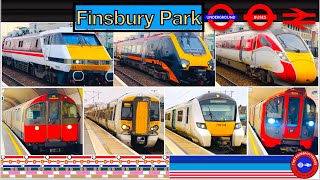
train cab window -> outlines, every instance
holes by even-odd
[[[183,118],[183,111],[178,111],[178,117],[177,121],[181,122]]]
[[[266,123],[278,125],[281,125],[282,123],[283,115],[284,111],[283,106],[284,108],[284,97],[281,96],[273,99],[268,102],[266,106]]]
[[[298,36],[294,34],[286,33],[282,34],[280,34],[276,36],[279,41],[285,50],[287,51],[300,53],[301,52],[308,52],[308,50],[302,39]]]
[[[37,125],[46,124],[46,103],[38,103],[33,105],[28,108],[27,107],[26,114],[26,125]]]
[[[297,126],[298,122],[299,114],[300,102],[300,98],[294,98],[292,97],[289,99],[288,114],[287,126]]]
[[[95,34],[90,34],[72,33],[62,33],[62,34],[64,41],[65,44],[78,45],[84,45],[97,46],[101,46],[101,44],[97,37],[96,38]]]
[[[236,107],[236,102],[234,101],[223,99],[211,99],[207,100],[204,100],[200,102],[200,104],[203,115],[205,121],[235,121],[236,119],[236,111],[237,105]]]
[[[177,35],[177,38],[180,45],[184,52],[188,54],[205,54],[205,50],[201,42],[197,36],[193,35],[193,36],[188,33],[185,35],[184,33],[180,33],[182,34]]]
[[[131,120],[133,119],[133,115],[132,104],[131,102],[123,102],[122,105],[121,116],[121,120]]]
[[[264,36],[260,36],[260,44],[261,46],[265,46],[272,47],[270,43]]]
[[[76,105],[73,103],[67,102],[63,102],[62,109],[62,124],[76,124],[78,121],[78,114]]]
[[[159,102],[151,102],[150,107],[150,120],[153,121],[158,121],[160,119],[159,114]]]

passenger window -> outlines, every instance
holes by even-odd
[[[178,121],[180,121],[181,122],[183,118],[183,111],[178,111]]]

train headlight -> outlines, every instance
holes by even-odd
[[[212,59],[210,60],[209,60],[207,64],[208,64],[209,67],[212,71],[214,68],[214,63]]]
[[[281,52],[277,52],[277,53],[281,60],[289,62],[289,61],[288,57],[284,54],[286,53]]]
[[[72,129],[72,125],[69,125],[68,124],[67,129],[71,130],[69,129]]]
[[[156,125],[150,128],[152,132],[153,131],[156,131],[160,128],[158,127],[160,126]]]
[[[190,64],[190,62],[186,60],[182,59],[181,61],[181,65],[183,69],[186,69]]]
[[[206,125],[207,124],[203,123],[196,122],[196,126],[199,128],[203,129],[207,129]]]
[[[310,127],[314,126],[314,121],[308,121],[308,123],[307,123]]]
[[[269,118],[268,121],[269,124],[274,124],[275,123],[275,119],[271,118]]]
[[[82,64],[83,61],[81,60],[73,60],[73,64]]]
[[[35,126],[35,130],[38,131],[39,130],[39,126]]]
[[[235,129],[240,129],[242,127],[241,124],[242,123],[236,123],[235,125]]]
[[[125,124],[123,124],[122,127],[123,130],[129,130],[131,128]]]

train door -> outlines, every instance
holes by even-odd
[[[257,44],[257,39],[258,38],[254,37],[253,42],[251,54],[251,60],[255,65],[256,63],[256,52],[255,52]]]
[[[61,130],[62,126],[61,121],[61,102],[55,101],[57,102],[48,102],[48,112],[47,131],[47,139],[50,140],[61,140]]]
[[[134,134],[147,134],[149,128],[150,116],[150,98],[146,97],[136,97],[133,102],[133,130]]]
[[[172,128],[175,129],[176,113],[176,110],[173,110],[172,113]]]
[[[245,45],[245,43],[244,36],[241,36],[240,43],[240,45],[239,58],[242,62],[243,60],[243,52]]]
[[[302,97],[296,96],[288,96],[286,100],[286,107],[288,107],[286,113],[286,119],[284,135],[284,139],[298,139],[300,135],[301,123],[303,108],[303,101]]]
[[[50,42],[50,36],[42,36],[41,39],[42,37],[43,47],[45,60],[50,60],[48,59],[50,55],[50,44],[49,46]]]
[[[146,52],[147,45],[147,41],[144,41],[142,47],[142,54],[141,52],[142,56],[141,54],[142,63],[145,64],[146,64],[145,56]]]
[[[115,126],[116,118],[115,120],[116,112],[116,106],[117,108],[116,104],[113,108],[112,106],[112,121],[110,122],[112,122],[111,126],[112,124],[112,128],[115,132],[116,131]]]
[[[189,122],[190,114],[189,107],[187,107],[186,111],[185,115],[186,113],[185,119],[186,117],[185,129],[188,134],[190,133],[190,126]]]

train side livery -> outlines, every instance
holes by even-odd
[[[123,41],[117,42],[116,57],[120,60],[120,64],[134,67],[144,71],[157,78],[178,84],[199,85],[214,85],[215,79],[214,64],[212,56],[210,52],[203,41],[193,33],[189,32],[174,32],[176,33],[162,34],[164,33],[158,34],[144,38]]]
[[[142,147],[154,147],[158,139],[158,133],[160,126],[161,121],[160,108],[160,102],[158,98],[151,95],[134,93],[132,94],[127,94],[121,97],[102,106],[95,107],[87,112],[86,115],[88,118],[99,124],[108,130],[109,130],[119,139],[124,143],[129,146]]]
[[[165,120],[166,118],[166,127],[183,134],[192,139],[192,141],[204,147],[214,146],[227,147],[234,147],[241,146],[244,136],[244,132],[240,120],[236,101],[228,95],[220,93],[207,93],[182,104],[173,107],[166,110]]]
[[[306,85],[315,82],[317,75],[316,67],[312,53],[305,42],[297,35],[284,28],[276,26],[272,26],[269,30],[263,31],[255,31],[251,30],[220,35],[216,36],[217,61],[247,73],[250,77],[254,77],[265,83],[271,83],[287,85],[287,84]]]
[[[308,97],[305,91],[300,89],[290,89],[274,95],[251,107],[249,122],[261,140],[262,144],[267,148],[272,149],[276,149],[287,152],[293,152],[300,151],[304,149],[310,149],[314,140],[314,136],[316,123],[316,103],[309,97]]]
[[[63,94],[52,93],[50,94],[45,94],[19,105],[3,111],[3,121],[21,140],[26,146],[34,151],[38,151],[61,152],[72,149],[74,145],[78,143],[79,134],[80,116],[79,111],[74,101],[69,97]]]
[[[94,33],[89,32],[83,33],[73,32],[71,27],[69,28],[62,28],[41,32],[37,34],[28,34],[16,37],[8,37],[3,40],[2,51],[3,64],[13,68],[21,70],[30,74],[35,77],[43,79],[53,84],[57,84],[61,85],[72,84],[101,85],[106,85],[112,83],[113,75],[109,70],[111,62],[111,58],[106,50],[100,42]]]

